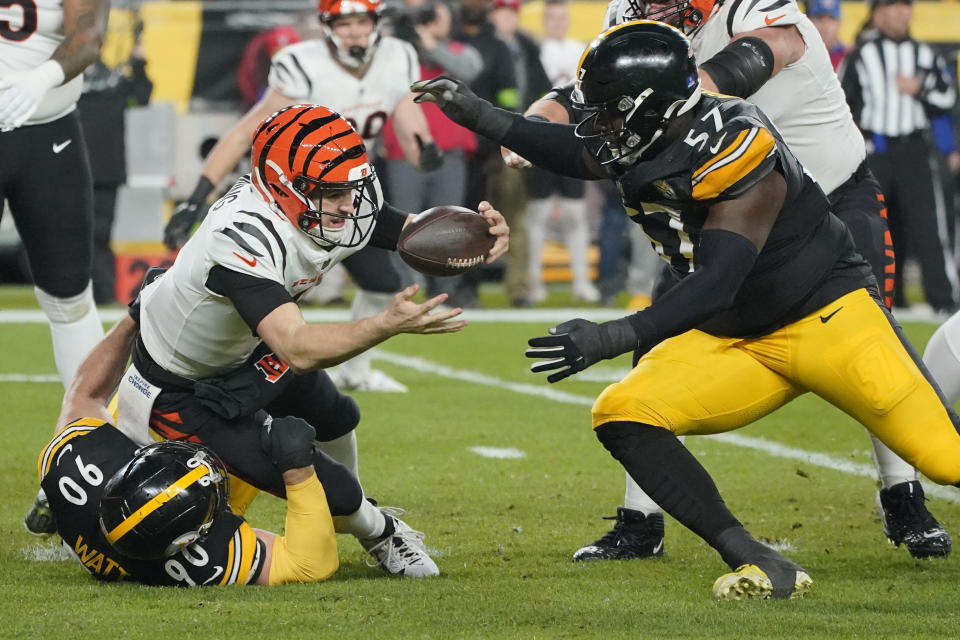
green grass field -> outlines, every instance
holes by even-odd
[[[0,324],[0,404],[6,417],[0,459],[5,479],[0,511],[2,578],[1,638],[436,638],[955,638],[960,620],[960,558],[919,562],[885,542],[874,507],[875,486],[871,478],[821,466],[792,451],[826,454],[829,460],[871,466],[865,430],[817,398],[805,397],[737,434],[742,441],[690,438],[686,443],[713,474],[732,509],[755,535],[779,543],[816,581],[808,596],[798,601],[713,602],[709,588],[726,567],[706,544],[668,518],[665,557],[659,560],[585,564],[570,562],[572,551],[605,531],[623,493],[623,472],[596,441],[589,428],[589,401],[605,386],[603,380],[570,380],[549,389],[570,394],[558,400],[542,396],[547,383],[529,373],[522,352],[526,339],[549,326],[542,323],[474,323],[458,336],[403,336],[385,344],[378,366],[410,386],[410,394],[358,394],[364,417],[359,428],[361,476],[368,494],[385,504],[407,508],[406,522],[425,532],[443,576],[423,581],[393,579],[366,565],[359,543],[341,536],[341,570],[327,583],[273,588],[210,588],[189,590],[98,584],[52,543],[27,535],[21,521],[36,489],[35,457],[50,436],[62,393],[58,382],[12,382],[11,374],[54,374],[48,331],[43,324]],[[253,525],[276,530],[283,526],[283,504],[261,495],[248,513]],[[930,508],[948,528],[960,536],[960,491],[931,498]],[[477,446],[515,448],[526,455],[517,459],[487,459],[470,450]],[[0,309],[33,305],[24,289],[0,290]],[[911,323],[906,330],[921,349],[934,326]],[[596,367],[594,378],[610,377],[629,363],[625,360]],[[773,454],[755,449],[758,444],[781,447]]]

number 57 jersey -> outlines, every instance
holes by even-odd
[[[207,535],[201,540],[185,547],[171,557],[152,560],[139,560],[116,552],[108,542],[99,524],[99,504],[108,480],[133,457],[138,446],[110,424],[98,419],[84,418],[75,421],[59,432],[39,455],[38,471],[63,544],[83,567],[99,580],[129,579],[149,585],[192,586],[254,583],[263,567],[265,556],[263,545],[242,517],[227,511],[216,517]]]

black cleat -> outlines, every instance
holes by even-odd
[[[31,533],[37,535],[48,535],[57,533],[56,523],[52,512],[46,499],[38,497],[24,519],[25,528]]]
[[[617,560],[659,557],[664,554],[664,521],[662,513],[646,515],[639,511],[618,507],[616,516],[604,518],[616,521],[613,528],[597,540],[577,550],[573,556],[573,561],[602,560]]]
[[[892,543],[898,546],[904,544],[913,558],[945,557],[950,553],[952,542],[950,535],[926,508],[924,491],[918,480],[898,484],[879,491],[879,503],[884,533]]]

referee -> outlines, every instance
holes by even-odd
[[[865,138],[869,165],[880,184],[887,200],[889,225],[896,256],[912,256],[920,264],[926,300],[936,312],[951,312],[957,307],[959,282],[949,243],[947,204],[944,200],[942,178],[933,142],[942,154],[957,152],[951,131],[938,126],[947,119],[956,99],[956,90],[946,63],[929,45],[914,40],[908,32],[912,12],[912,0],[870,0],[872,29],[864,34],[842,65],[841,80],[852,113]],[[894,288],[902,298],[902,282]],[[897,269],[897,279],[902,278],[903,269]]]

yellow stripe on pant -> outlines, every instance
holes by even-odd
[[[678,435],[719,433],[745,426],[810,390],[859,421],[887,445],[931,479],[942,484],[960,483],[960,437],[944,404],[901,341],[881,309],[863,288],[845,295],[819,311],[763,337],[747,339],[720,338],[695,330],[667,340],[651,350],[623,380],[604,389],[592,408],[594,428],[611,421],[633,421],[663,427]]]

